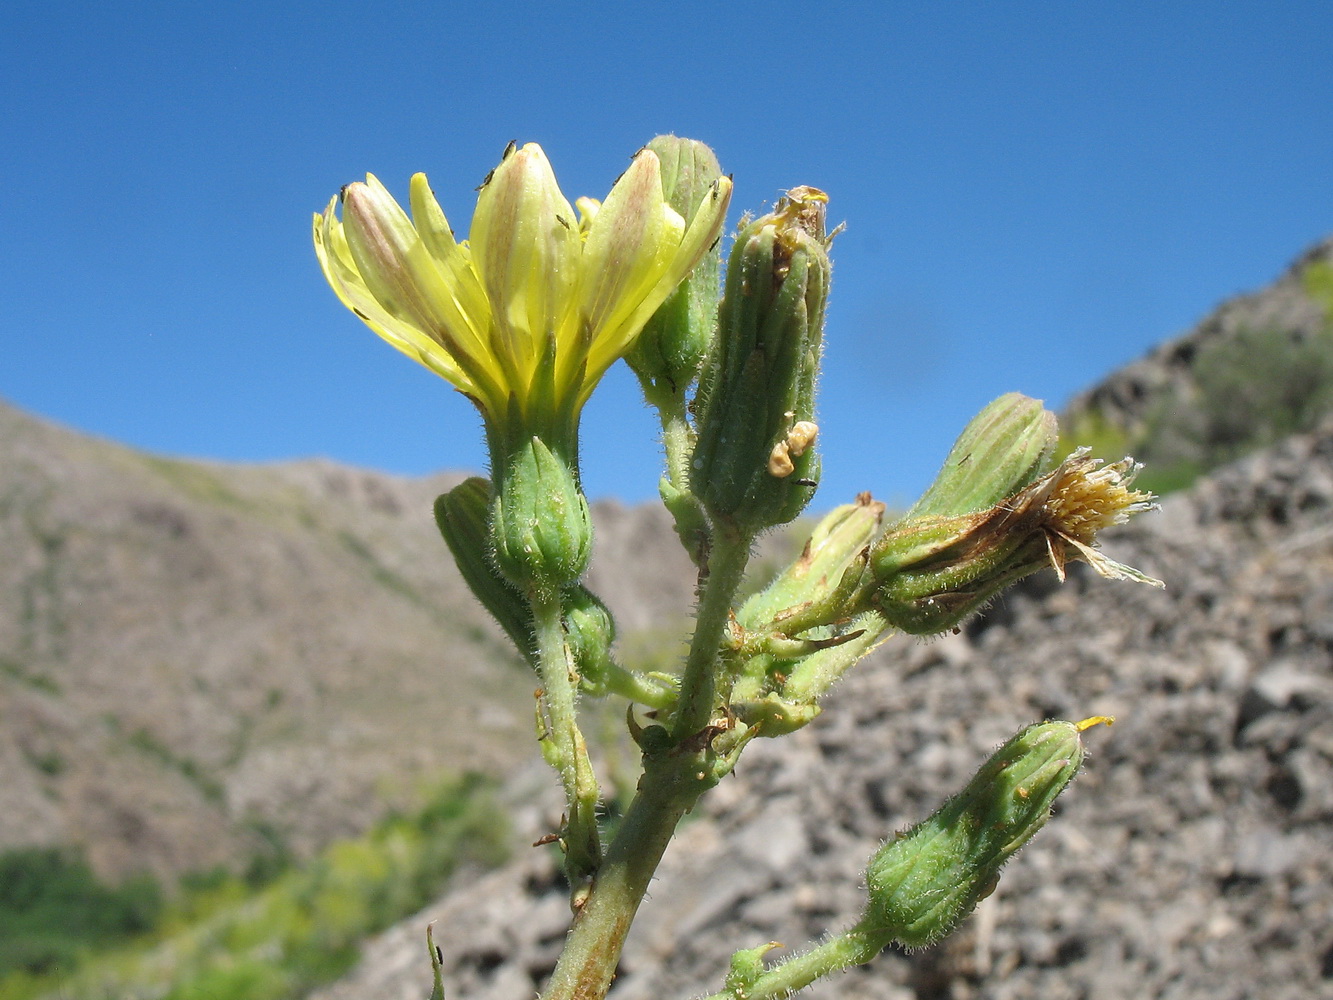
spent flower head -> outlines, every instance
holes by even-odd
[[[1155,508],[1153,493],[1130,488],[1142,465],[1127,457],[1109,465],[1090,457],[1090,449],[1084,447],[1076,450],[1052,473],[1034,486],[1035,494],[1043,497],[1042,508],[1046,538],[1052,566],[1063,582],[1065,563],[1071,559],[1085,561],[1103,577],[1146,583],[1161,588],[1164,584],[1138,570],[1111,559],[1097,549],[1096,535],[1107,527],[1127,522],[1132,515]]]
[[[314,245],[326,278],[345,305],[389,343],[450,382],[478,405],[491,433],[506,438],[538,433],[561,451],[574,446],[579,412],[604,372],[629,350],[645,323],[718,238],[729,200],[731,180],[718,176],[691,219],[681,218],[664,197],[657,155],[640,150],[603,203],[581,198],[578,214],[560,191],[546,156],[537,144],[511,147],[481,186],[468,240],[458,243],[423,174],[415,174],[410,184],[410,217],[373,175],[345,187],[314,220]]]
[[[1155,505],[1151,494],[1131,488],[1138,466],[1129,458],[1105,466],[1081,448],[1066,458],[1057,468],[987,509],[968,514],[909,516],[887,530],[872,548],[868,573],[873,603],[893,626],[914,634],[934,634],[953,627],[984,606],[1007,586],[1038,570],[1051,566],[1063,581],[1066,563],[1083,560],[1104,577],[1164,586],[1162,582],[1108,557],[1097,548],[1097,533]]]

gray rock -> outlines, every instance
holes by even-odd
[[[1333,512],[1324,486],[1333,467],[1333,427],[1220,471],[1116,535],[1117,556],[1169,581],[1165,592],[1103,581],[1076,570],[1062,591],[1036,580],[1009,595],[996,621],[934,643],[890,642],[834,690],[820,719],[788,739],[759,742],[672,844],[627,948],[615,1000],[685,997],[719,988],[732,951],[775,939],[794,949],[853,920],[861,904],[860,873],[878,841],[934,810],[1005,735],[1043,714],[1119,716],[1115,727],[1090,732],[1086,771],[1060,801],[1055,819],[1008,867],[993,898],[944,942],[911,955],[892,948],[869,966],[816,985],[807,995],[882,1000],[925,996],[993,1000],[1167,998],[1202,1000],[1333,996],[1333,716],[1327,623],[1333,620]],[[426,919],[464,922],[446,949],[451,997],[497,996],[498,971],[476,972],[502,946],[507,996],[530,994],[541,987],[540,937],[550,940],[563,893],[552,881],[498,872],[485,883],[486,907],[468,903],[478,890],[462,888],[368,948],[354,984],[317,994],[319,1000],[375,1000],[426,995],[428,971],[418,940]],[[414,966],[397,954],[401,946],[418,955]]]

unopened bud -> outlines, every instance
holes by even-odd
[[[700,378],[698,436],[691,472],[692,485],[712,517],[734,523],[750,534],[791,520],[806,506],[818,481],[819,465],[812,424],[830,268],[824,222],[827,195],[815,189],[803,186],[790,191],[773,212],[744,225],[731,251],[718,332]]]
[[[1029,485],[1045,470],[1058,441],[1058,427],[1055,415],[1043,407],[1041,401],[1016,393],[1009,393],[991,402],[972,419],[957,440],[932,484],[911,509],[907,516],[955,515],[970,513],[989,508]]]
[[[497,474],[497,487],[490,526],[496,565],[506,578],[528,596],[535,593],[552,594],[577,580],[585,570],[590,557],[592,530],[587,502],[569,465],[539,438],[533,437],[510,451],[504,461],[503,474]]]
[[[844,615],[842,604],[846,591],[855,586],[865,559],[868,544],[879,530],[885,507],[868,494],[862,494],[852,503],[837,507],[817,524],[798,557],[766,588],[746,601],[737,615],[737,620],[746,630],[779,629],[790,635],[820,624],[828,624]]]
[[[606,693],[607,675],[613,666],[610,661],[610,651],[615,635],[614,622],[608,609],[591,591],[580,585],[570,589],[564,596],[563,622],[572,662],[579,675],[581,687],[588,693],[599,695]]]
[[[928,819],[890,841],[871,860],[867,869],[869,904],[865,921],[875,930],[910,947],[926,946],[946,934],[996,887],[1002,865],[1048,821],[1054,800],[1076,776],[1084,756],[1080,732],[1107,719],[1096,717],[1077,724],[1060,721],[1041,723],[1024,729],[998,749],[963,790]]]
[[[494,617],[529,664],[537,667],[532,611],[529,602],[498,571],[489,553],[490,537],[488,522],[491,511],[491,489],[489,481],[474,476],[435,500],[436,522],[465,581],[486,610]],[[604,694],[610,649],[615,635],[613,619],[603,603],[583,585],[574,585],[561,594],[562,619],[571,657],[585,690]]]

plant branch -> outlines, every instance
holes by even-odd
[[[709,996],[704,1000],[779,1000],[787,997],[820,978],[872,960],[891,940],[882,930],[874,930],[864,920],[848,930],[809,950],[771,968],[751,976],[740,976],[735,969],[728,977],[728,985],[724,990]]]
[[[535,595],[530,599],[537,645],[538,667],[543,686],[540,703],[545,730],[543,754],[556,767],[565,790],[568,810],[563,837],[566,873],[576,900],[581,898],[587,880],[595,874],[600,860],[600,846],[595,812],[599,794],[598,784],[576,716],[575,695],[575,674],[564,637],[560,599]]]
[[[729,618],[731,606],[749,555],[748,544],[732,533],[726,543],[714,547],[709,575],[700,599],[696,625],[671,737],[663,737],[655,747],[645,739],[644,770],[638,789],[573,926],[543,1000],[600,1000],[609,990],[628,930],[680,819],[718,778],[708,762],[713,750],[706,744],[697,746],[694,737],[705,728],[712,713],[718,652]]]

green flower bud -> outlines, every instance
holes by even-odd
[[[925,821],[894,838],[872,857],[867,870],[869,901],[865,923],[877,933],[911,947],[928,945],[946,934],[996,887],[1002,865],[1048,821],[1053,802],[1078,773],[1084,753],[1079,733],[1099,723],[1114,721],[1101,716],[1077,723],[1058,721],[1032,725],[1011,738],[984,764],[964,790]]]
[[[1046,468],[1058,441],[1058,429],[1055,415],[1043,407],[1040,401],[1015,393],[1009,393],[993,401],[972,419],[957,440],[932,485],[908,512],[908,516],[951,515],[970,513],[991,507],[1033,482]]]
[[[715,327],[719,294],[719,244],[713,244],[692,271],[649,320],[626,359],[641,381],[662,391],[681,394],[695,379]],[[713,151],[701,142],[668,135],[655,137],[645,148],[655,153],[660,163],[662,191],[669,206],[689,224],[710,196],[716,180],[721,177],[721,168]]]
[[[846,617],[846,600],[858,585],[868,545],[880,528],[885,506],[867,494],[860,494],[854,503],[838,506],[818,523],[797,559],[766,588],[746,601],[736,616],[739,624],[747,630],[776,629],[790,635]]]
[[[802,187],[791,190],[772,213],[744,225],[731,251],[718,332],[703,368],[697,401],[698,439],[691,469],[691,485],[713,518],[731,522],[748,535],[791,520],[806,506],[817,484],[819,464],[815,448],[814,404],[830,270],[824,223],[827,196],[814,188]]]
[[[868,574],[874,589],[869,601],[891,625],[909,633],[925,635],[952,629],[1015,581],[1049,565],[1063,581],[1065,564],[1071,560],[1085,561],[1102,576],[1163,586],[1162,582],[1108,558],[1096,549],[1097,533],[1153,506],[1151,494],[1130,489],[1137,468],[1130,459],[1104,466],[1080,448],[1053,471],[986,510],[954,516],[909,516],[890,528],[871,549]]]
[[[581,685],[586,692],[599,695],[607,693],[608,673],[615,668],[610,659],[610,649],[615,636],[614,622],[609,611],[601,601],[584,586],[575,586],[565,594],[563,617],[566,639],[574,665],[579,672]]]
[[[474,476],[438,498],[435,504],[436,521],[464,579],[483,606],[494,617],[529,664],[535,667],[535,642],[530,604],[498,571],[490,555],[490,537],[487,524],[491,508],[491,489],[489,481]],[[617,669],[608,656],[615,633],[613,619],[603,603],[584,586],[576,585],[565,590],[561,604],[566,640],[584,689],[596,694],[605,694],[608,673]]]
[[[434,509],[436,522],[462,576],[478,600],[500,625],[521,654],[531,662],[534,652],[531,609],[527,601],[497,570],[490,554],[491,543],[488,524],[491,506],[491,483],[485,479],[474,476],[436,499]]]
[[[577,580],[586,569],[591,553],[592,530],[588,506],[572,468],[539,438],[534,437],[509,451],[502,474],[498,474],[490,528],[495,562],[502,575],[525,594],[552,594]]]

